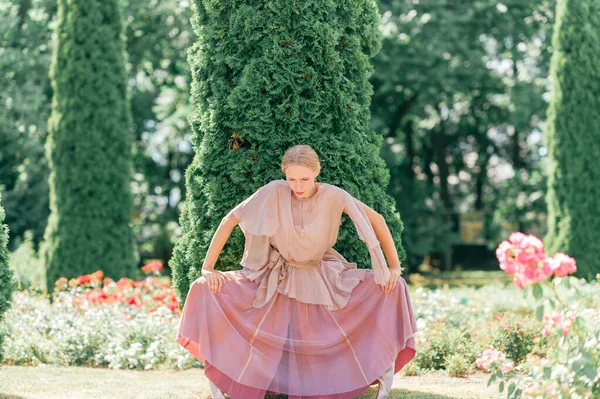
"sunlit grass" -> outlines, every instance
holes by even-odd
[[[93,398],[98,399],[207,399],[211,396],[203,369],[193,369],[181,371],[159,370],[142,371],[102,369],[104,368],[46,366],[38,367],[12,366],[1,366],[0,371],[0,399],[89,399]],[[395,377],[393,390],[388,399],[494,399],[498,389],[494,385],[486,389],[487,374],[478,373],[465,378],[453,378],[437,373],[420,376],[403,376],[400,371]],[[358,399],[370,399],[376,397],[377,387],[375,385]],[[286,396],[268,396],[269,399],[284,398]]]

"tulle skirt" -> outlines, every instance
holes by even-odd
[[[307,304],[278,293],[263,307],[256,308],[252,306],[259,284],[248,279],[239,271],[226,272],[236,279],[226,280],[221,291],[213,295],[203,278],[196,279],[190,287],[182,312],[177,338],[178,343],[204,364],[206,376],[233,399],[262,399],[267,394],[286,394],[291,399],[351,399],[365,392],[393,362],[396,373],[413,359],[416,353],[414,335],[417,329],[406,281],[401,276],[394,290],[387,294],[374,281],[373,271],[366,270],[365,278],[352,291],[349,301],[342,309],[330,310],[325,305]]]

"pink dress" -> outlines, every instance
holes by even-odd
[[[177,339],[178,343],[204,364],[206,376],[233,399],[262,399],[267,393],[287,394],[291,399],[351,399],[365,392],[392,363],[396,372],[412,360],[416,353],[414,335],[417,328],[405,279],[400,277],[395,289],[387,294],[380,288],[389,277],[389,270],[379,242],[360,201],[339,187],[322,182],[313,197],[301,199],[294,196],[286,180],[275,180],[263,186],[231,211],[238,219],[246,240],[240,271],[228,271],[236,280],[226,280],[221,291],[214,295],[200,277],[191,284],[182,312]],[[348,261],[334,249],[344,207],[353,222],[360,238],[368,245],[373,270],[357,268],[357,264]]]

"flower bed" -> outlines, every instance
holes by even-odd
[[[15,293],[12,309],[7,313],[4,323],[0,327],[7,333],[4,345],[5,364],[36,365],[41,363],[74,366],[108,367],[115,369],[184,369],[201,366],[199,362],[180,347],[175,340],[180,311],[174,292],[169,284],[162,282],[158,275],[163,266],[157,260],[145,266],[143,270],[152,275],[140,281],[123,278],[117,281],[103,277],[102,270],[69,280],[62,278],[57,281],[52,303],[48,297],[26,290]]]

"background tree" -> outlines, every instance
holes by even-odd
[[[458,232],[459,215],[468,209],[482,212],[486,225],[483,238],[494,244],[499,237],[500,221],[526,222],[533,211],[544,212],[542,197],[543,182],[534,171],[540,169],[540,131],[539,125],[543,119],[546,69],[548,4],[530,1],[503,3],[487,0],[475,2],[379,0],[382,15],[380,29],[384,36],[383,49],[374,60],[375,72],[372,78],[375,93],[372,106],[372,126],[386,137],[384,153],[391,170],[392,181],[390,192],[397,200],[398,209],[405,217],[408,266],[413,270],[430,254],[436,254],[443,268],[448,269],[454,264],[451,248],[461,242]],[[505,191],[504,184],[510,180],[510,173],[523,177],[524,182],[510,185],[531,193],[531,199],[519,196],[519,206],[509,205],[510,197],[495,194]]]
[[[160,258],[166,263],[170,257],[174,240],[179,234],[178,218],[185,189],[183,175],[191,160],[188,118],[191,108],[189,101],[189,65],[186,61],[186,54],[193,35],[189,26],[191,7],[185,1],[173,2],[122,0],[120,4],[124,18],[128,60],[130,105],[132,116],[134,144],[133,153],[134,173],[132,187],[134,202],[133,228],[141,258]],[[10,232],[9,249],[13,250],[26,241],[25,232],[30,229],[35,248],[42,239],[49,213],[48,165],[43,153],[53,88],[48,76],[54,43],[50,40],[56,24],[57,3],[50,0],[32,0],[24,2],[6,2],[0,9],[0,75],[4,77],[0,98],[0,190],[5,192],[4,203]]]
[[[4,315],[11,305],[13,292],[17,291],[17,284],[13,277],[13,274],[8,265],[8,260],[9,256],[7,247],[8,237],[8,227],[4,224],[5,212],[1,204],[2,202],[2,197],[0,193],[0,323],[4,319]],[[0,363],[3,359],[2,347],[4,340],[3,330],[0,330]]]
[[[4,2],[0,8],[0,74],[3,78],[0,83],[0,189],[4,194],[4,207],[6,211],[6,222],[9,227],[9,249],[14,249],[22,240],[26,230],[30,230],[34,241],[38,242],[42,240],[49,212],[48,185],[48,165],[44,155],[44,143],[46,139],[47,121],[50,110],[52,90],[48,75],[49,66],[51,61],[51,35],[53,30],[57,7],[56,2],[45,0],[32,0],[17,2]]]
[[[161,259],[166,264],[170,258],[175,240],[179,234],[178,219],[185,192],[184,173],[192,158],[192,149],[190,145],[190,128],[187,120],[192,108],[189,99],[190,69],[186,59],[187,51],[193,40],[193,34],[189,25],[192,9],[187,2],[162,2],[158,0],[127,0],[122,3],[127,22],[125,32],[127,41],[128,60],[130,67],[131,103],[134,139],[135,143],[133,156],[135,172],[133,184],[134,204],[134,229],[142,258]]]
[[[45,235],[44,259],[47,270],[48,288],[52,287],[55,280],[63,276],[68,278],[101,269],[112,278],[132,275],[136,262],[131,225],[132,204],[129,186],[131,175],[131,122],[127,97],[127,81],[124,56],[124,43],[121,36],[122,24],[118,3],[113,0],[98,2],[82,0],[78,1],[61,0],[58,4],[57,37],[50,74],[54,91],[48,138],[50,169],[50,203],[51,213]]]
[[[591,280],[600,270],[595,254],[599,246],[596,233],[600,228],[600,218],[597,213],[600,206],[600,169],[596,166],[600,155],[600,73],[598,65],[600,58],[600,3],[593,0],[561,1],[557,5],[555,30],[553,40],[554,52],[551,63],[553,95],[548,112],[548,122],[546,134],[549,153],[549,179],[546,199],[548,206],[548,232],[545,239],[549,255],[559,251],[564,252],[577,259],[578,276]]]
[[[369,129],[371,88],[368,79],[373,70],[368,60],[380,49],[377,9],[372,1],[364,0],[349,3],[330,0],[308,0],[301,2],[268,2],[264,7],[230,2],[197,1],[194,28],[199,40],[191,48],[189,58],[192,68],[192,98],[196,106],[191,122],[194,130],[192,141],[196,154],[186,173],[187,198],[181,218],[183,233],[175,248],[171,263],[174,286],[180,297],[184,297],[191,281],[197,277],[212,236],[221,220],[230,209],[262,185],[272,180],[284,178],[280,170],[281,157],[287,148],[298,143],[312,144],[322,159],[321,180],[342,187],[383,214],[390,225],[401,260],[406,257],[400,241],[402,224],[390,196],[384,193],[389,181],[389,173],[379,153],[382,138]],[[366,248],[346,222],[340,233],[337,247],[350,259],[365,267],[370,264]],[[216,266],[220,270],[239,269],[242,247],[241,231],[237,230],[222,253]]]

